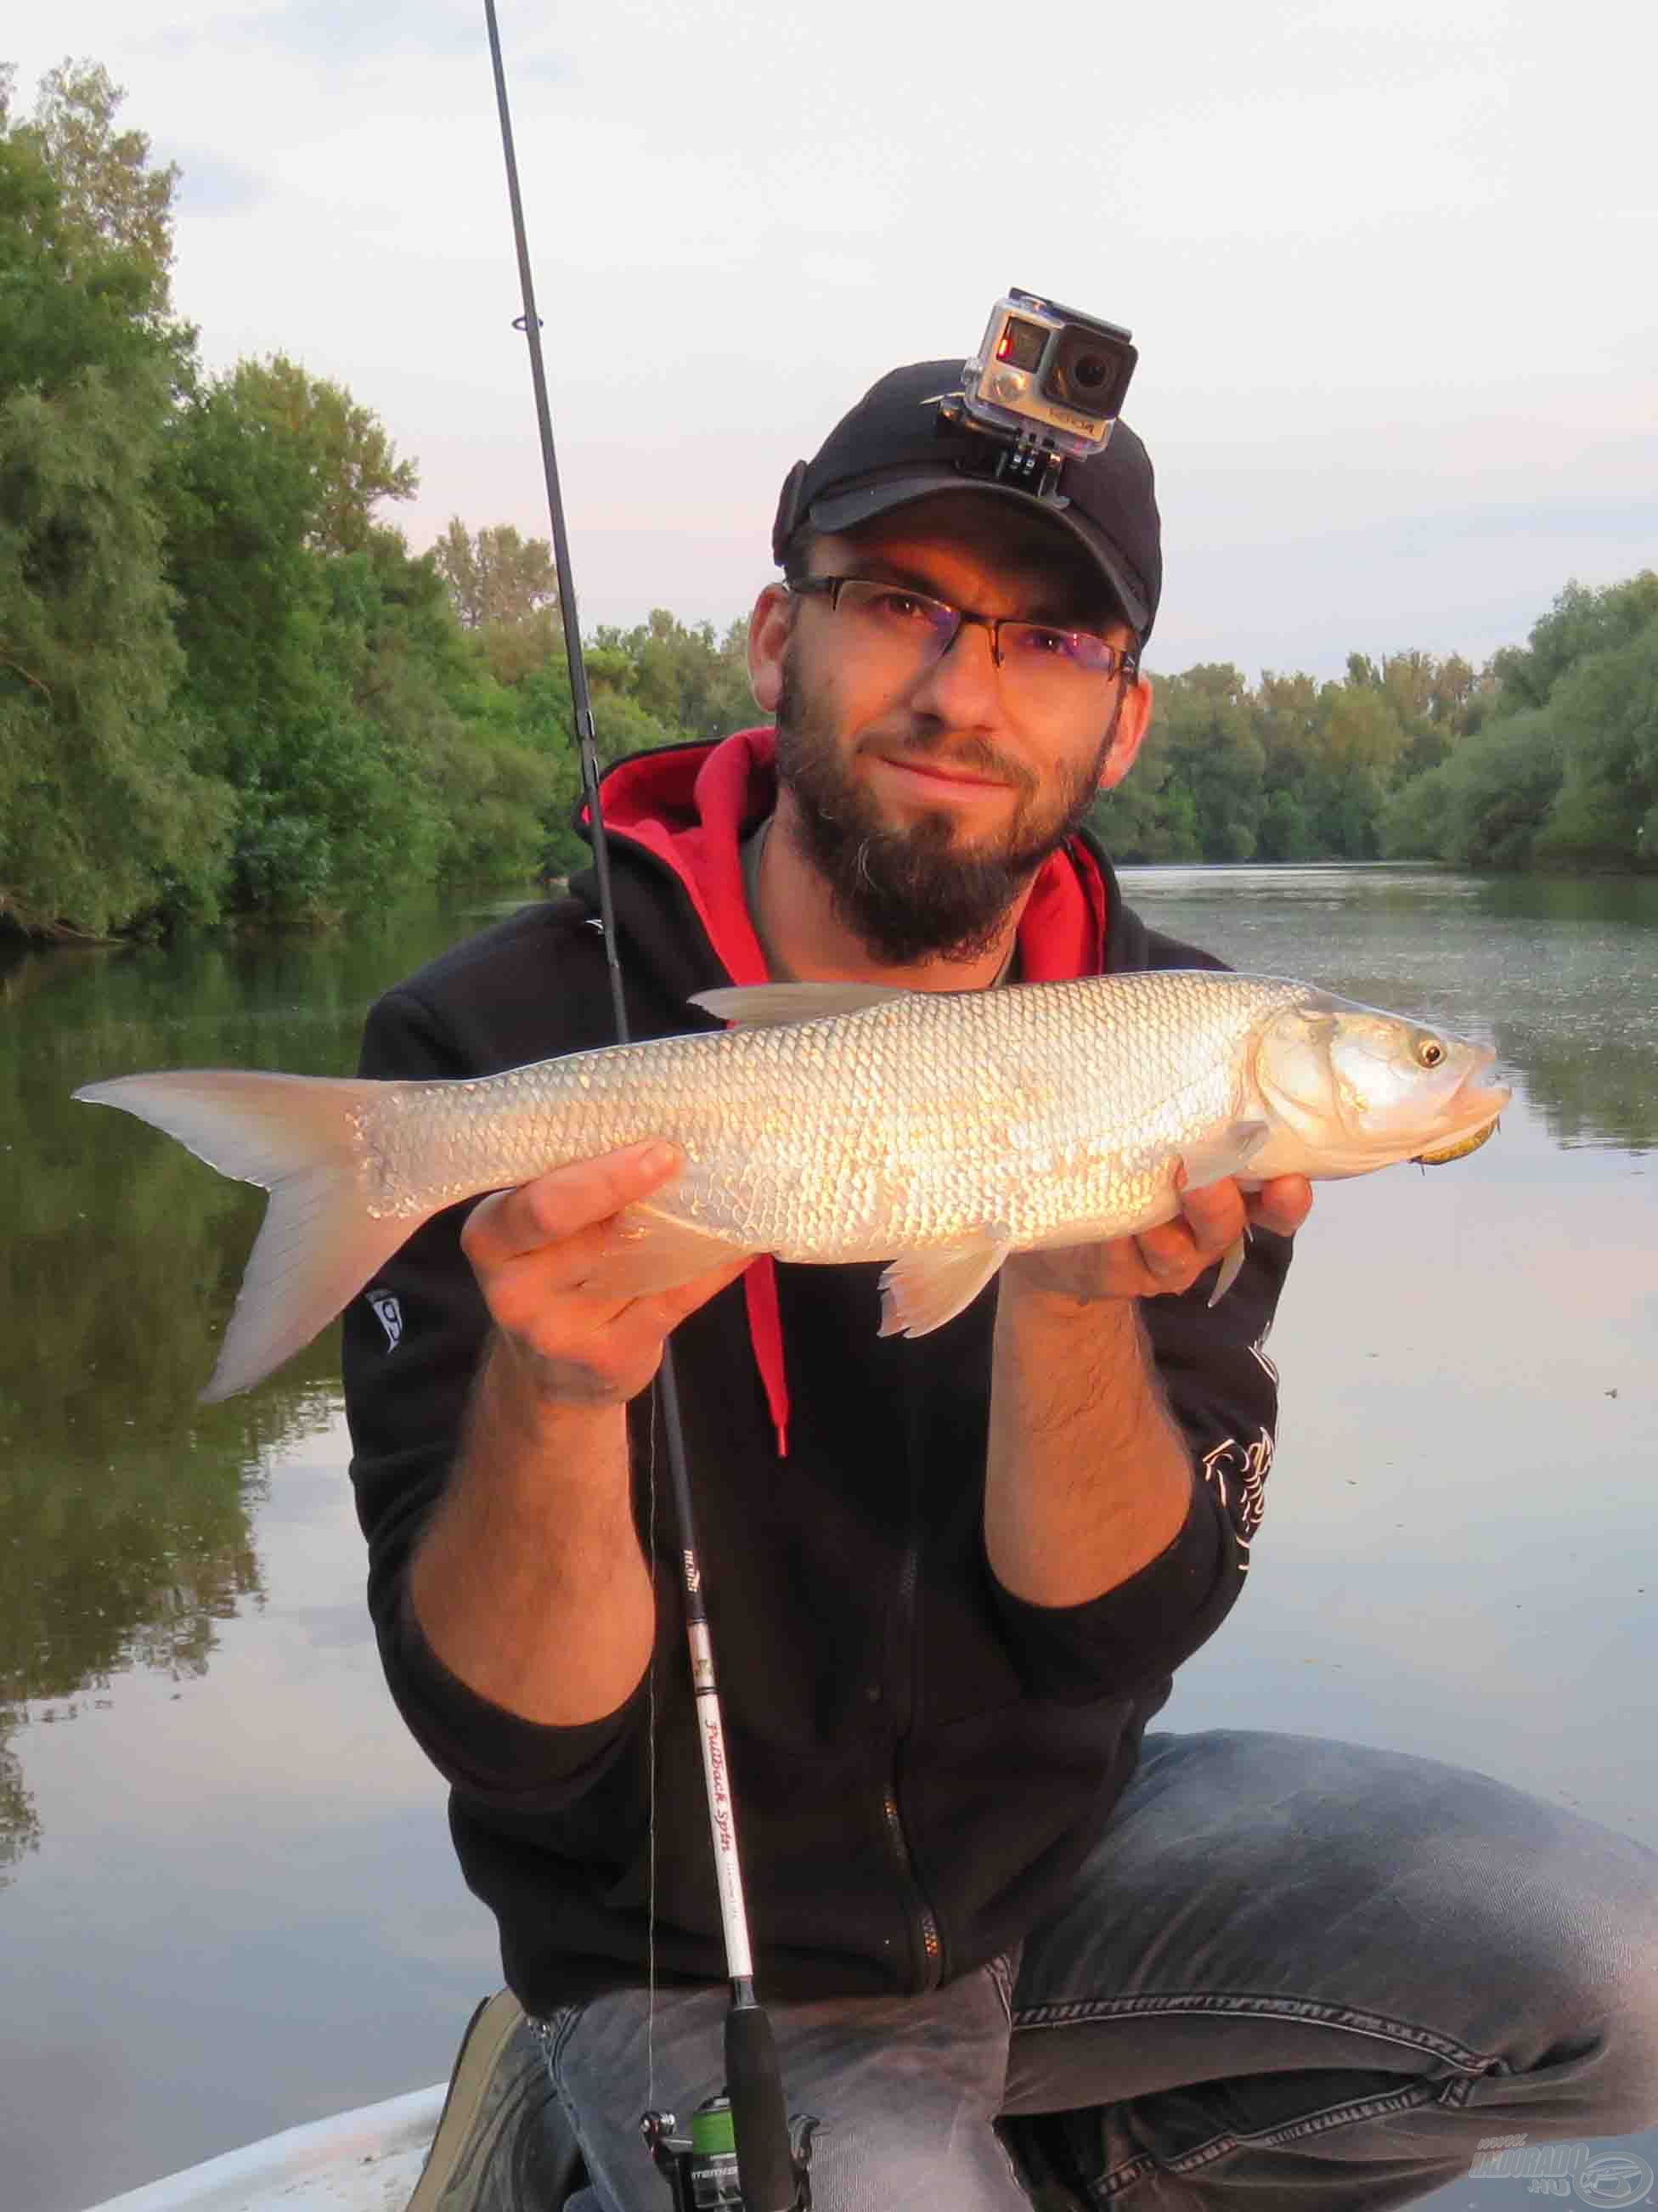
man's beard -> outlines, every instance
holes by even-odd
[[[941,808],[901,827],[885,823],[872,795],[855,781],[832,735],[803,703],[793,644],[786,650],[776,719],[776,763],[780,786],[791,791],[804,854],[829,884],[835,912],[879,965],[906,966],[929,957],[966,964],[993,947],[1011,903],[1044,861],[1066,844],[1087,817],[1117,725],[1122,690],[1091,765],[1060,770],[1053,803],[1036,814],[1036,777],[976,739],[946,747],[942,736],[912,737],[903,751],[919,762],[932,755],[1008,781],[1020,795],[1014,817],[998,841],[958,848],[952,814]]]

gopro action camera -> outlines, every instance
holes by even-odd
[[[1073,457],[1084,458],[1104,450],[1139,358],[1128,330],[1019,290],[1011,289],[993,307],[979,352],[963,365],[963,404],[979,427]]]

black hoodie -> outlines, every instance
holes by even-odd
[[[1277,1379],[1261,1349],[1289,1257],[1285,1241],[1258,1232],[1238,1283],[1212,1311],[1204,1285],[1142,1307],[1169,1401],[1192,1447],[1188,1518],[1166,1552],[1102,1598],[1075,1607],[1039,1608],[1003,1590],[988,1567],[981,1535],[994,1284],[950,1325],[922,1339],[878,1338],[877,1267],[761,1264],[681,1325],[674,1341],[761,1994],[917,1990],[1005,1949],[1054,1906],[1103,1826],[1175,1667],[1214,1631],[1240,1589],[1272,1448]],[[654,1686],[656,1966],[663,1978],[724,1978],[720,1922],[668,1510],[650,1506],[661,1445],[649,1393],[632,1406],[636,1524],[659,1568],[656,1651],[646,1681],[615,1715],[578,1729],[536,1725],[474,1696],[431,1653],[407,1601],[410,1559],[449,1473],[488,1316],[458,1242],[464,1206],[428,1223],[346,1312],[345,1374],[359,1515],[370,1547],[369,1602],[394,1699],[452,1789],[451,1825],[466,1881],[498,1915],[507,1979],[531,2014],[644,1978],[648,1934],[651,1708]],[[640,1040],[711,1024],[685,1002],[695,991],[765,976],[743,901],[738,843],[772,804],[769,732],[747,732],[716,748],[679,747],[619,764],[604,787],[631,1034]],[[441,957],[380,1001],[369,1017],[360,1068],[370,1077],[477,1075],[613,1041],[607,975],[590,882],[579,878],[570,896],[530,908]],[[1122,903],[1108,864],[1085,836],[1046,866],[1020,927],[1023,977],[1219,963],[1147,929]]]

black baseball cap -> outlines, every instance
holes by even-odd
[[[1162,578],[1159,520],[1151,465],[1142,441],[1119,420],[1102,453],[1065,459],[1053,495],[1017,488],[992,474],[1003,443],[959,417],[963,362],[947,359],[902,366],[880,379],[834,428],[811,462],[798,462],[783,485],[773,534],[774,558],[784,566],[791,542],[802,531],[842,532],[908,502],[951,491],[993,492],[1037,511],[1072,535],[1087,553],[1143,646],[1156,617]]]

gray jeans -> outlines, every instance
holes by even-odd
[[[927,1996],[772,2003],[790,2109],[822,2116],[812,2172],[817,2212],[1029,2212],[1005,2136],[1023,2134],[1049,2151],[1082,2202],[1144,2212],[1403,2206],[1466,2172],[1485,2136],[1556,2139],[1631,2132],[1658,2118],[1658,1857],[1644,1847],[1478,1774],[1424,1760],[1308,1737],[1223,1732],[1148,1737],[1140,1769],[1063,1908],[1009,1955]],[[571,2212],[661,2212],[667,2197],[636,2132],[648,2101],[686,2117],[719,2084],[725,1987],[659,1990],[650,2021],[643,1991],[614,1992],[558,2014],[543,2028],[548,2062],[591,2176]]]

